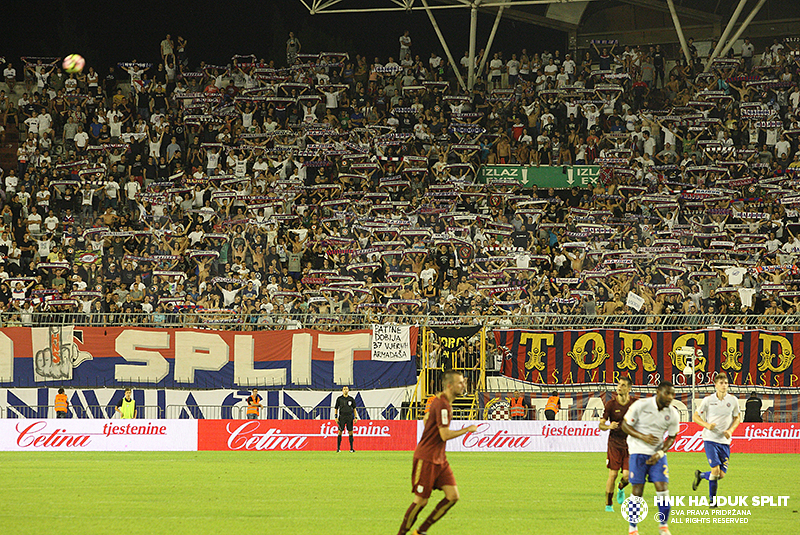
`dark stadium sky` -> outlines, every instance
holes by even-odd
[[[310,15],[299,0],[247,0],[226,2],[171,0],[156,2],[149,0],[128,3],[55,0],[41,3],[9,2],[4,6],[0,24],[3,45],[0,55],[17,62],[20,56],[62,56],[77,52],[102,71],[110,64],[133,59],[134,54],[140,62],[159,60],[159,43],[168,32],[174,39],[180,34],[189,41],[189,56],[193,66],[199,58],[214,63],[227,63],[233,54],[250,54],[285,61],[285,42],[290,29],[298,36],[305,52],[336,51],[358,52],[386,59],[390,54],[396,57],[399,49],[398,40],[404,29],[410,29],[413,42],[412,51],[426,58],[433,48],[444,55],[425,12],[376,14]],[[564,33],[510,21],[502,21],[492,50],[516,51],[526,47],[530,51],[564,45]],[[468,46],[469,10],[436,11],[436,16],[457,62]],[[485,47],[494,18],[492,14],[478,14],[478,49]],[[365,3],[360,0],[346,0],[339,5],[350,7]],[[373,5],[391,5],[390,0],[368,0]]]

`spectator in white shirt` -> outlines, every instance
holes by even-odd
[[[39,122],[38,113],[34,110],[32,116],[28,118],[23,121],[28,128],[28,133],[38,136],[39,134]]]
[[[782,134],[780,140],[775,145],[775,157],[779,159],[785,159],[790,154],[791,144],[787,139],[785,134]]]
[[[429,59],[429,64],[432,72],[438,69],[441,64],[442,60],[443,59],[434,52],[431,52],[431,56]]]
[[[3,74],[6,83],[9,89],[9,92],[13,92],[16,82],[16,71],[11,63],[8,63],[6,68],[4,69]]]
[[[50,233],[54,233],[57,231],[60,222],[58,217],[56,217],[53,210],[50,210],[48,216],[44,220],[44,227],[46,232]]]
[[[555,64],[553,59],[551,58],[548,63],[544,68],[544,74],[550,78],[550,79],[554,79],[556,75],[557,75],[559,71],[559,67]]]
[[[105,189],[105,194],[109,205],[116,211],[118,206],[118,203],[120,186],[112,176],[106,184]]]
[[[508,75],[508,79],[509,87],[513,88],[516,84],[519,73],[520,63],[518,59],[516,54],[512,54],[512,58],[507,62],[506,67]]]
[[[562,65],[564,71],[569,77],[570,82],[574,81],[575,77],[576,64],[574,60],[571,58],[570,54],[566,54],[565,59]]]
[[[138,206],[137,202],[136,197],[139,192],[141,187],[138,181],[132,178],[129,178],[124,187],[125,194],[127,201],[128,206],[128,210],[130,213],[134,213]]]
[[[15,193],[19,182],[19,180],[15,173],[15,170],[11,169],[13,170],[9,170],[9,174],[5,177],[5,190],[7,194],[11,194]]]
[[[652,157],[655,155],[656,141],[650,134],[646,129],[643,133],[643,153],[647,154]]]
[[[41,215],[37,211],[36,205],[31,208],[31,212],[27,218],[27,224],[28,232],[32,235],[39,235],[41,231],[41,227],[42,219]]]
[[[741,56],[744,61],[745,67],[748,70],[752,68],[752,64],[754,52],[754,47],[749,38],[745,38],[741,48]]]
[[[82,155],[86,153],[88,145],[89,139],[88,133],[84,132],[83,125],[79,123],[78,128],[78,132],[75,134],[74,141],[78,153]]]
[[[407,29],[399,39],[400,47],[399,60],[402,62],[406,57],[410,55],[410,50],[412,41],[410,37],[410,33]]]

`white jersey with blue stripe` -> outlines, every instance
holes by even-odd
[[[643,434],[656,436],[659,440],[658,444],[652,445],[644,441],[629,435],[627,441],[630,454],[642,454],[651,455],[660,449],[665,435],[674,436],[678,435],[680,416],[677,409],[671,405],[659,410],[655,397],[638,400],[631,405],[624,418],[626,423],[637,431]]]
[[[697,412],[705,422],[716,424],[713,430],[703,428],[702,435],[703,440],[723,444],[730,444],[732,439],[724,437],[724,432],[732,426],[733,421],[740,413],[739,401],[734,395],[726,394],[721,400],[716,393],[703,398]]]

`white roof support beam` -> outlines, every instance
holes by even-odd
[[[443,9],[456,9],[471,8],[473,3],[479,5],[480,9],[532,5],[546,5],[556,3],[563,3],[580,2],[586,0],[484,0],[483,2],[467,0],[453,0],[454,3],[450,3],[431,5],[416,5],[416,0],[389,0],[397,7],[371,7],[367,6],[355,8],[349,8],[329,9],[335,4],[344,0],[331,0],[325,3],[320,0],[313,1],[310,8],[305,0],[300,0],[309,10],[310,14],[333,13],[365,13],[403,11],[415,11]],[[634,1],[651,1],[656,2],[656,0],[630,0]]]
[[[319,10],[323,10],[333,6],[341,2],[343,0],[330,0],[321,5],[318,5],[317,9]]]
[[[724,57],[736,41],[748,27],[765,3],[767,0],[760,0],[759,2],[744,21],[736,33],[724,47],[719,55]],[[708,65],[712,64],[709,60]]]
[[[470,92],[474,88],[475,82],[475,73],[476,75],[475,57],[477,26],[477,14],[478,10],[477,5],[471,5],[470,20],[470,34],[468,54],[468,89]]]
[[[479,67],[477,75],[480,76],[485,66],[487,61],[490,54],[492,44],[504,10],[506,5],[502,5],[498,10],[487,44],[486,48]]]
[[[425,11],[425,7],[421,6],[417,6],[407,7],[400,6],[396,7],[383,7],[359,8],[326,9],[326,10],[310,12],[313,14],[319,14],[323,13],[328,14],[357,13],[395,12],[406,11]],[[465,7],[461,4],[454,4],[450,5],[439,5],[429,6],[429,10],[450,9],[462,9]]]
[[[466,91],[466,86],[462,77],[459,71],[459,66],[454,60],[444,37],[442,34],[433,14],[429,7],[427,0],[422,0],[423,5],[433,26],[438,38],[444,49],[446,55],[454,71],[462,90]]]
[[[692,62],[687,43],[685,39],[675,7],[673,0],[667,0],[670,11],[677,34],[685,57],[688,65],[692,65]],[[741,1],[746,2],[746,0]]]
[[[718,41],[716,46],[711,55],[708,62],[709,66],[713,60],[718,57],[720,52],[725,44],[732,30],[739,18],[743,9],[748,1],[746,0],[740,0],[726,27]]]

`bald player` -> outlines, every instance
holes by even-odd
[[[627,441],[630,454],[630,482],[632,486],[632,495],[642,497],[647,480],[653,483],[656,491],[658,508],[659,535],[670,535],[668,524],[670,512],[668,483],[669,477],[667,453],[674,442],[679,431],[679,422],[680,416],[677,409],[672,405],[675,395],[674,385],[669,381],[662,381],[657,388],[656,396],[638,400],[632,404],[626,414],[622,424],[622,429],[628,436]],[[633,517],[629,517],[629,535],[638,535],[638,526]]]
[[[432,402],[429,410],[424,419],[425,426],[420,440],[414,452],[412,475],[412,489],[414,500],[405,513],[398,535],[406,535],[416,521],[418,515],[426,505],[433,489],[441,489],[445,495],[424,522],[414,531],[412,535],[425,535],[432,524],[441,519],[458,500],[459,496],[454,476],[445,455],[445,447],[448,440],[478,431],[475,425],[452,431],[449,426],[452,418],[452,409],[451,402],[465,391],[465,379],[460,372],[448,370],[443,375],[443,390]]]
[[[612,501],[616,479],[621,469],[622,477],[617,487],[616,498],[617,503],[622,504],[625,498],[624,488],[628,485],[629,456],[627,442],[627,435],[622,431],[621,426],[625,415],[635,399],[630,396],[632,381],[627,377],[623,377],[618,382],[615,396],[605,404],[605,409],[599,426],[601,430],[609,430],[606,464],[609,472],[606,487],[606,504],[605,511],[614,512]]]

